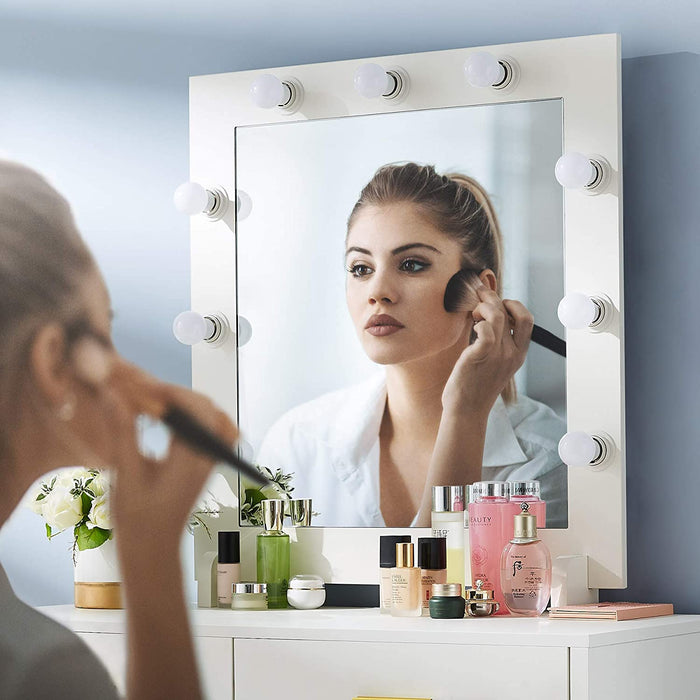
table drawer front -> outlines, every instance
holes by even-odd
[[[518,700],[536,693],[538,700],[561,700],[568,697],[568,651],[566,647],[537,647],[321,641],[236,639],[234,643],[234,684],[236,700],[326,700],[352,700],[355,696],[426,698],[433,700]]]

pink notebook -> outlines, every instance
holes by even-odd
[[[602,619],[619,621],[669,615],[673,615],[673,604],[653,604],[622,602],[617,603],[602,603],[564,606],[556,608],[549,608],[549,619]]]

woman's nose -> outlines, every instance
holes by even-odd
[[[382,302],[385,303],[395,303],[397,299],[398,295],[396,288],[388,274],[381,272],[375,271],[372,277],[368,291],[368,301],[371,305]]]

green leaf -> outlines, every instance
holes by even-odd
[[[245,488],[245,502],[250,504],[254,506],[266,499],[266,497],[262,490],[257,488]]]
[[[111,530],[95,527],[91,529],[85,524],[81,524],[77,529],[76,539],[79,550],[83,551],[87,549],[93,549],[98,547],[108,540],[111,534]]]
[[[90,511],[93,499],[85,492],[82,492],[81,496],[82,508],[83,515],[88,515]]]
[[[45,523],[47,538],[50,540],[52,536],[52,531],[51,526],[47,523]]]
[[[38,501],[42,500],[46,498],[46,494],[42,493],[40,493],[35,500]]]

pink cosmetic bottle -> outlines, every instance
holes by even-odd
[[[469,521],[469,534],[472,581],[482,580],[482,589],[493,589],[495,601],[500,605],[497,615],[508,615],[500,584],[500,558],[504,548],[511,538],[513,522],[509,500],[509,483],[501,481],[483,481],[474,483],[472,487],[472,501],[468,505]]]
[[[514,535],[509,544],[504,548],[501,558],[501,587],[506,606],[514,615],[535,617],[541,615],[549,601],[551,589],[551,559],[548,547],[537,537],[537,528],[536,517],[530,513],[528,503],[524,502],[521,506],[522,512],[514,517]]]
[[[521,512],[520,504],[524,502],[528,503],[529,508],[529,512],[535,516],[537,520],[537,528],[542,529],[546,527],[546,502],[540,499],[540,481],[509,481],[510,489],[511,514],[514,516]]]

